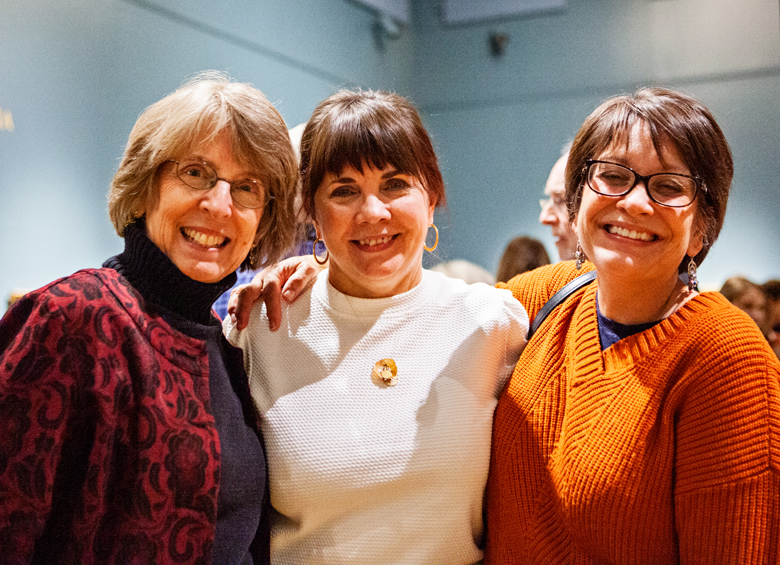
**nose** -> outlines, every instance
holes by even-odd
[[[214,187],[205,192],[201,200],[200,206],[208,211],[213,215],[219,217],[229,216],[232,212],[232,206],[233,204],[231,192],[231,185],[226,181],[218,179]]]
[[[640,181],[629,193],[619,198],[618,206],[631,213],[638,214],[647,214],[654,212],[653,202],[650,198],[647,189],[646,181]]]
[[[373,223],[390,219],[391,215],[387,205],[376,195],[370,194],[363,199],[358,214],[358,221],[369,223]]]
[[[542,208],[539,218],[539,222],[544,225],[552,226],[558,223],[558,219],[552,208],[552,204],[548,201]]]

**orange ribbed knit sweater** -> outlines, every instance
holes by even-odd
[[[549,316],[523,353],[495,412],[491,466],[487,492],[487,564],[705,564],[780,563],[780,365],[753,322],[717,293],[702,293],[651,329],[622,340],[602,352],[597,328],[596,282],[575,293]],[[531,320],[550,296],[579,273],[569,261],[521,275],[506,285],[527,308]]]

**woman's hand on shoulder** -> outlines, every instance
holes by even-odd
[[[281,299],[292,304],[313,282],[319,273],[327,267],[316,264],[312,256],[307,255],[288,258],[263,270],[254,277],[251,283],[236,287],[231,293],[228,305],[228,314],[233,317],[237,329],[242,330],[247,326],[250,313],[255,303],[262,299],[266,306],[270,330],[275,331],[279,328],[281,321]]]

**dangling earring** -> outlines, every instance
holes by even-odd
[[[697,289],[698,282],[697,275],[697,266],[695,262],[693,257],[691,257],[687,267],[688,277],[688,282],[687,284],[689,293]]]
[[[439,239],[439,233],[437,227],[433,223],[428,227],[432,227],[435,231],[435,235],[436,237],[434,245],[429,248],[424,242],[424,249],[429,252],[432,252],[437,248]]]
[[[575,257],[575,266],[577,270],[581,270],[584,259],[585,261],[585,256],[578,239],[576,250],[574,255]]]
[[[258,269],[259,248],[256,243],[251,250],[248,256],[249,260],[249,265],[252,270]]]
[[[321,240],[319,239],[314,241],[312,252],[315,262],[320,265],[324,265],[328,262],[329,258],[329,252],[326,248],[326,253],[325,257],[321,262],[317,255],[317,243]]]

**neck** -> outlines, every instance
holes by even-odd
[[[660,281],[635,281],[615,280],[598,273],[598,305],[602,315],[616,322],[627,325],[642,324],[662,320],[668,317],[689,300],[696,295],[696,291],[689,291],[687,287],[676,274]]]
[[[106,261],[104,267],[113,268],[123,275],[144,298],[148,302],[161,306],[189,320],[208,325],[212,323],[211,307],[214,301],[234,284],[237,276],[232,273],[219,282],[213,283],[203,283],[192,279],[183,274],[163,252],[147,237],[144,222],[139,220],[125,229],[125,249],[123,253]]]
[[[343,275],[335,262],[331,261],[328,271],[328,279],[331,285],[343,294],[353,297],[374,299],[379,298],[387,298],[405,293],[417,286],[422,281],[422,266],[415,270],[407,273],[399,279],[394,278],[388,281],[366,279],[362,280],[355,280]]]

